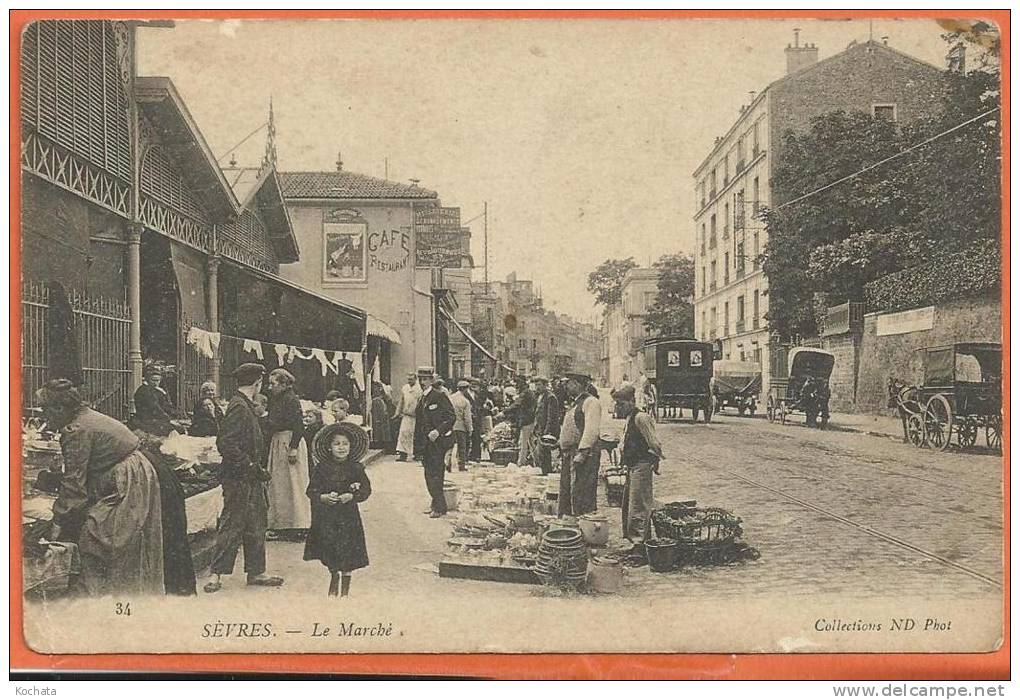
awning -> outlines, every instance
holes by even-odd
[[[495,362],[499,362],[497,358],[468,332],[446,309],[441,307],[440,310],[441,315],[452,322],[456,326],[469,342],[475,346],[478,350]]]
[[[397,344],[401,344],[401,337],[399,333],[384,321],[368,313],[366,324],[366,332],[368,336],[372,336],[386,340]]]

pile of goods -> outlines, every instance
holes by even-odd
[[[582,533],[577,529],[565,527],[552,527],[544,533],[539,547],[538,560],[535,569],[544,584],[565,589],[582,590],[587,578],[588,564],[588,552]]]
[[[498,465],[506,465],[515,459],[518,453],[517,437],[512,425],[507,421],[501,421],[494,426],[487,436],[489,451],[492,461]]]
[[[646,549],[650,565],[657,570],[668,570],[680,566],[716,565],[754,559],[760,556],[758,550],[741,541],[742,533],[742,520],[729,511],[717,507],[698,508],[695,501],[673,502],[653,511],[649,520],[649,531],[646,540]]]
[[[175,458],[185,463],[207,464],[221,464],[221,457],[216,447],[216,437],[194,437],[171,432],[169,436],[162,440],[159,446],[160,452],[166,456]]]

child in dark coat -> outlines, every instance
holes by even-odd
[[[371,495],[371,483],[360,460],[364,456],[368,442],[367,434],[359,426],[348,423],[336,423],[322,428],[315,436],[313,448],[317,462],[311,472],[307,494],[311,501],[312,519],[304,553],[304,560],[318,560],[330,571],[331,577],[328,593],[329,597],[348,596],[352,571],[369,565],[365,536],[358,505]]]

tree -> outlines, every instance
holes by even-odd
[[[787,341],[816,334],[816,308],[863,298],[865,285],[906,268],[933,263],[946,254],[969,249],[981,241],[999,238],[1001,213],[1000,184],[1001,126],[998,112],[989,113],[999,105],[998,72],[994,68],[967,73],[945,73],[943,103],[928,116],[903,126],[862,113],[833,112],[814,119],[807,133],[785,133],[773,178],[775,209],[764,215],[769,238],[760,262],[769,280],[769,327]],[[858,175],[862,168],[899,153],[895,160]],[[823,187],[853,174],[852,178],[819,192]],[[949,133],[945,132],[982,115],[980,119]]]
[[[653,267],[659,274],[655,299],[653,305],[648,309],[644,324],[646,330],[653,335],[661,336],[676,335],[694,337],[694,310],[692,301],[695,287],[695,271],[693,258],[680,254],[666,254],[654,263]]]
[[[587,290],[595,295],[596,303],[606,306],[610,306],[620,302],[624,277],[630,269],[638,267],[632,256],[626,259],[607,259],[588,275]]]

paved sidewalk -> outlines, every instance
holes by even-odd
[[[831,413],[829,426],[833,429],[867,434],[877,437],[888,437],[902,440],[903,434],[902,424],[898,416],[889,415],[854,414],[846,413]]]

